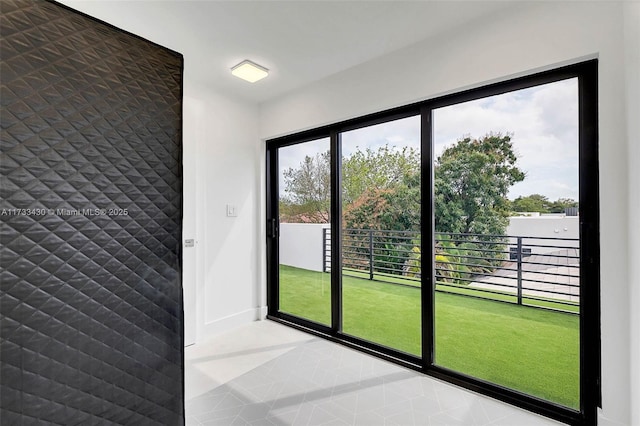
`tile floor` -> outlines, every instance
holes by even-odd
[[[352,425],[374,426],[405,425],[559,425],[550,420],[342,346],[301,332],[271,321],[259,321],[219,336],[206,343],[185,348],[186,420],[187,426],[208,425],[264,425],[268,426],[303,425],[343,426]]]

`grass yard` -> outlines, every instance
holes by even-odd
[[[436,293],[435,354],[438,365],[576,409],[579,405],[579,316],[449,294]],[[418,289],[343,276],[343,332],[413,354],[420,355],[420,294]],[[330,275],[286,266],[280,266],[280,311],[329,325],[330,321]]]

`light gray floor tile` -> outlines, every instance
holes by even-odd
[[[220,409],[216,409],[212,411],[202,414],[196,416],[200,423],[204,423],[211,420],[218,420],[224,418],[236,417],[241,409],[243,407],[229,407],[231,408]]]
[[[429,425],[434,426],[468,426],[463,421],[450,416],[445,413],[440,413],[433,416],[429,417]]]
[[[286,426],[290,424],[291,423],[282,423],[271,417],[267,418],[265,418],[257,420],[249,424],[252,426]]]
[[[339,419],[335,419],[321,425],[322,426],[350,426],[354,424],[343,420]]]
[[[321,407],[317,405],[313,409],[312,414],[307,424],[309,426],[317,426],[333,421],[340,419],[337,416]]]
[[[476,396],[462,389],[451,386],[444,386],[436,391],[438,401],[442,410],[445,411],[454,409],[467,408],[471,405]]]
[[[200,426],[201,424],[201,423],[196,417],[192,416],[186,416],[185,421],[186,426]]]
[[[239,416],[247,422],[251,423],[260,419],[266,418],[269,413],[271,409],[270,405],[262,403],[255,403],[246,405],[239,410]]]
[[[315,407],[314,404],[306,403],[302,403],[299,407],[297,414],[292,424],[293,425],[308,425],[310,419],[311,419]]]
[[[185,404],[187,426],[215,425],[232,426],[319,426],[462,425],[503,426],[555,425],[559,424],[547,419],[390,363],[319,338],[301,338],[294,329],[291,336],[287,336],[287,328],[272,324],[266,328],[264,324],[255,328],[265,346],[264,352],[251,338],[252,329],[244,329],[239,335],[251,341],[244,346],[239,341],[210,342],[203,348],[191,349],[193,361],[186,363],[185,367],[195,374],[202,371],[208,360],[224,359],[224,365],[232,365],[234,355],[246,360],[247,354],[264,354],[263,360],[250,367],[245,363],[232,375],[225,373],[217,377],[215,369],[206,370],[207,380],[213,387],[207,390],[202,388],[204,381],[193,381],[198,390],[187,394],[196,396],[188,399]],[[265,329],[271,330],[283,339],[283,344],[263,336]],[[206,347],[213,348],[213,355],[208,355]],[[224,339],[233,339],[229,333]]]
[[[211,419],[200,423],[204,426],[231,426],[236,420],[236,416],[232,416],[234,417],[227,417],[215,419]]]
[[[374,412],[385,418],[393,416],[397,414],[402,413],[413,410],[410,400],[405,398],[392,404],[386,404],[382,407],[376,409]]]
[[[365,412],[363,413],[356,413],[354,425],[357,426],[381,426],[385,424],[385,419],[381,416],[373,412]]]
[[[507,416],[503,418],[496,421],[490,423],[491,426],[556,426],[561,424],[554,421],[543,417],[527,413],[519,412]]]
[[[355,408],[357,413],[372,411],[384,406],[385,400],[384,388],[379,386],[374,387],[368,387],[358,392],[358,399],[357,404]]]
[[[424,396],[420,396],[411,400],[412,409],[415,414],[421,418],[427,418],[443,411],[438,400],[436,399]]]
[[[480,404],[489,421],[496,421],[514,413],[517,409],[502,402],[488,399],[480,399]]]
[[[353,410],[353,405],[350,406],[346,404],[341,405],[337,403],[334,399],[315,405],[318,407],[330,413],[337,418],[349,424],[353,424],[355,418],[355,414]]]
[[[401,412],[385,417],[385,426],[413,426],[416,424],[414,415],[412,411],[408,409],[408,411]]]
[[[489,417],[487,416],[478,400],[473,400],[472,404],[467,407],[454,408],[454,409],[444,412],[449,416],[461,421],[465,424],[471,426],[487,425],[490,421]]]
[[[272,423],[278,425],[293,425],[296,418],[298,414],[299,406],[295,406],[295,408],[283,409],[279,409],[273,410],[267,415],[266,419]]]

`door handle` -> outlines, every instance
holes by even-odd
[[[277,238],[278,236],[279,229],[278,228],[278,221],[275,219],[269,219],[268,230],[268,237],[271,238]]]

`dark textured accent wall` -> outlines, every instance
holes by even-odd
[[[80,424],[183,425],[183,326],[181,270],[182,168],[181,164],[182,56],[54,3],[35,0],[0,0],[1,78],[0,236],[1,344],[0,425]]]

